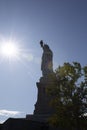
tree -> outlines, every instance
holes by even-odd
[[[51,101],[51,105],[55,108],[55,112],[53,116],[50,118],[50,122],[55,125],[61,127],[61,126],[65,128],[65,127],[73,130],[75,127],[78,130],[86,130],[87,128],[87,120],[86,116],[87,110],[87,66],[81,67],[81,64],[76,62],[71,63],[73,64],[68,63],[64,63],[64,65],[63,66],[59,66],[54,73],[56,74],[52,77],[53,84],[48,88],[48,93],[54,98]]]

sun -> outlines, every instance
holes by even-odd
[[[17,59],[20,52],[19,48],[15,41],[11,40],[6,41],[2,42],[2,44],[0,46],[0,55],[2,55],[2,57],[7,58],[11,60],[15,59],[16,57]]]
[[[1,50],[2,55],[3,55],[9,58],[14,57],[17,55],[18,51],[17,46],[14,46],[16,45],[12,43],[8,43],[4,45],[2,45]]]
[[[0,40],[0,64],[1,64],[5,62],[5,63],[9,63],[10,65],[13,64],[17,63],[21,63],[27,67],[28,69],[28,67],[27,63],[30,62],[32,62],[34,59],[34,57],[31,49],[29,48],[30,49],[26,49],[26,47],[24,45],[22,40],[18,39],[17,39],[14,37],[1,37]]]

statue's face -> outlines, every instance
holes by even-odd
[[[49,46],[48,45],[44,45],[44,51],[48,51],[49,50]]]

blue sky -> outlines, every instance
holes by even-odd
[[[0,121],[4,121],[5,120],[9,117],[25,117],[27,113],[28,114],[29,114],[33,113],[34,107],[34,105],[37,99],[37,91],[36,82],[38,82],[41,76],[41,72],[40,67],[42,51],[39,44],[39,41],[42,40],[49,45],[52,50],[54,54],[54,70],[58,65],[62,65],[65,62],[79,61],[82,65],[87,65],[86,57],[87,55],[87,1],[85,0],[0,0],[0,38],[1,40],[2,38],[7,39],[12,38],[16,40],[18,44],[18,45],[21,49],[22,50],[20,54],[20,60],[13,60],[9,62],[5,57],[2,63],[2,57],[0,57]],[[0,39],[0,41],[0,45],[2,44]]]

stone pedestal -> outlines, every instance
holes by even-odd
[[[35,105],[35,107],[34,114],[32,115],[27,115],[26,118],[29,119],[41,121],[47,121],[50,116],[54,113],[54,111],[51,105],[50,106],[50,102],[52,98],[53,97],[50,97],[47,93],[47,87],[48,87],[52,84],[52,80],[51,82],[48,78],[44,77],[46,78],[43,77],[39,80],[41,81],[36,83],[38,91],[37,97],[37,101]]]
[[[41,114],[48,115],[49,115],[53,113],[53,109],[51,105],[50,107],[50,101],[52,97],[49,96],[46,91],[47,91],[47,87],[49,87],[51,83],[50,84],[50,80],[49,82],[48,79],[41,78],[40,80],[41,81],[37,83],[38,94],[37,97],[37,101],[35,105],[34,115],[40,114],[43,115]]]

